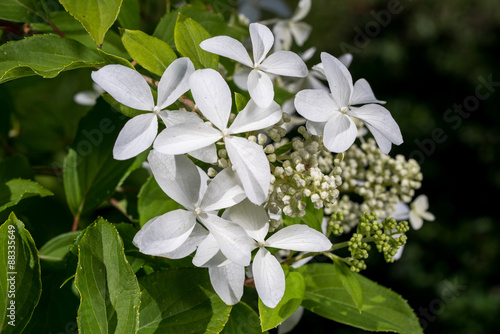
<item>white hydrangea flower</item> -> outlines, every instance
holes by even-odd
[[[381,103],[375,97],[367,81],[363,79],[358,79],[353,86],[352,78],[345,65],[336,58],[326,53],[322,53],[321,57],[324,70],[330,89],[330,93],[321,90],[311,89],[302,90],[295,96],[295,105],[297,112],[310,121],[317,122],[324,124],[323,132],[323,142],[326,148],[333,152],[344,152],[353,144],[358,134],[356,124],[350,117],[354,117],[362,121],[371,132],[381,150],[386,154],[390,151],[391,143],[398,145],[403,142],[402,136],[399,127],[387,109],[376,103]],[[364,104],[358,108],[354,106]]]
[[[194,250],[208,233],[198,228],[197,220],[210,232],[224,256],[236,263],[245,266],[249,264],[251,255],[247,235],[241,227],[227,220],[217,216],[217,211],[235,205],[245,198],[244,192],[238,179],[232,169],[225,169],[217,174],[207,187],[208,176],[188,158],[183,155],[174,156],[161,154],[153,149],[148,157],[152,172],[161,189],[169,196],[185,208],[172,211],[148,221],[136,235],[133,241],[142,253],[152,255],[168,256],[174,258],[179,258],[187,255]]]
[[[429,207],[428,199],[426,195],[420,195],[410,204],[410,208],[409,217],[410,223],[413,229],[417,230],[421,228],[423,224],[423,220],[431,221],[435,221],[435,216],[431,213],[427,211]]]
[[[301,21],[309,14],[313,0],[300,0],[295,11],[291,17],[285,20],[280,20],[273,26],[273,30],[276,40],[274,48],[276,50],[290,50],[292,45],[294,39],[298,46],[303,46],[306,40],[309,38],[312,28],[309,24]]]
[[[162,119],[166,126],[186,121],[195,122],[202,122],[195,113],[183,111],[169,111],[163,110],[173,103],[183,94],[189,90],[189,77],[194,71],[194,66],[189,58],[179,58],[172,62],[165,71],[158,85],[158,95],[156,104],[149,85],[139,72],[121,65],[108,65],[92,73],[92,79],[115,99],[122,104],[131,108],[148,112],[134,117],[127,121],[117,138],[113,151],[114,158],[118,160],[125,160],[136,156],[150,147],[157,135],[158,129],[158,116]],[[216,161],[215,146],[211,151],[189,152],[198,159],[208,162]]]
[[[232,59],[248,67],[248,71],[242,71],[238,74],[235,73],[235,83],[238,84],[244,76],[245,85],[239,87],[243,89],[248,89],[250,95],[257,105],[263,108],[268,107],[273,102],[274,96],[273,84],[270,75],[278,75],[296,77],[305,77],[308,72],[307,66],[298,55],[290,51],[277,51],[266,57],[274,43],[274,38],[273,34],[269,28],[259,23],[252,23],[249,27],[253,51],[253,61],[250,57],[247,51],[241,42],[228,36],[218,36],[205,40],[199,44],[203,50],[210,52]],[[240,80],[236,80],[239,75]]]
[[[248,198],[254,203],[259,204],[263,203],[267,198],[270,182],[270,169],[268,160],[261,146],[244,138],[234,135],[242,133],[264,129],[277,123],[282,118],[282,113],[278,104],[274,102],[264,109],[260,107],[251,99],[245,108],[240,111],[230,126],[228,126],[232,103],[231,92],[226,82],[219,73],[211,69],[204,69],[194,72],[190,79],[191,91],[198,108],[211,123],[188,123],[178,124],[167,128],[160,133],[154,144],[154,148],[165,154],[182,154],[205,147],[223,139],[228,156],[242,183]]]
[[[74,95],[74,102],[81,105],[88,106],[93,106],[95,105],[97,100],[101,95],[101,94],[105,92],[98,84],[94,83],[93,84],[93,90],[81,91]]]

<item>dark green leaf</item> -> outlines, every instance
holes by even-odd
[[[103,43],[105,34],[115,21],[117,18],[119,13],[122,0],[106,0],[108,1],[92,0],[83,1],[75,0],[60,0],[61,3],[67,11],[79,21],[80,21],[89,34],[98,46]]]
[[[131,29],[136,30],[140,28],[140,19],[141,21],[140,13],[141,15],[139,0],[123,0],[118,17],[118,20],[122,28]]]
[[[355,274],[350,269],[346,264],[340,261],[335,261],[334,266],[335,272],[337,276],[340,280],[344,288],[350,296],[359,311],[361,312],[363,304],[363,292]]]
[[[124,254],[123,243],[115,227],[101,218],[86,229],[78,245],[79,253],[79,260],[75,278],[75,283],[81,297],[81,301],[77,318],[79,333],[89,333],[93,334],[104,333],[136,333],[139,319],[140,292],[137,280]]]
[[[262,332],[276,327],[293,314],[301,304],[304,296],[305,286],[305,280],[299,272],[289,272],[286,278],[286,289],[283,297],[275,308],[270,308],[264,305],[259,298],[259,308]]]
[[[1,195],[0,196],[0,212],[4,210],[9,207],[13,206],[17,204],[23,199],[28,198],[34,196],[38,196],[42,197],[49,196],[53,195],[53,193],[36,182],[31,180],[23,179],[12,179],[4,184],[0,184]]]
[[[206,269],[192,268],[184,269],[173,269],[155,273],[140,279],[141,293],[140,327],[138,334],[152,333],[220,333],[228,319],[232,307],[225,304],[213,291]]]
[[[239,303],[233,306],[228,320],[221,334],[258,334],[262,333],[261,329],[259,325],[259,317],[255,311],[249,306],[243,302],[239,302]]]
[[[170,47],[170,46],[161,40],[148,35],[141,31],[137,30],[124,30],[122,36],[122,41],[130,56],[140,65],[149,71],[159,76],[161,76],[165,70],[177,57],[174,51]]]
[[[176,23],[174,33],[175,45],[180,54],[191,59],[196,69],[205,68],[211,68],[217,70],[218,62],[218,55],[202,50],[199,45],[202,41],[211,37],[209,33],[197,22],[179,13]]]
[[[302,266],[297,270],[303,274],[306,284],[306,289],[302,305],[307,309],[326,318],[348,325],[370,331],[390,331],[407,334],[423,333],[416,315],[404,299],[393,291],[381,286],[359,274],[355,274],[362,290],[363,298],[363,305],[360,313],[357,307],[343,285],[332,264],[319,263]]]
[[[40,266],[37,249],[33,240],[29,232],[24,228],[24,224],[11,212],[8,220],[0,227],[0,269],[0,309],[0,332],[4,334],[13,333],[21,333],[30,320],[34,309],[38,302],[41,294],[41,281]]]
[[[51,262],[60,262],[64,260],[65,256],[69,253],[70,249],[76,238],[81,232],[80,231],[76,232],[70,232],[59,235],[50,240],[41,247],[39,251],[39,256],[42,261]]]
[[[41,9],[39,7],[40,2],[35,0],[2,0],[0,3],[0,19],[16,22],[36,22],[42,20],[34,13]]]
[[[322,232],[322,222],[324,213],[322,209],[315,209],[313,204],[309,198],[305,198],[306,206],[305,210],[306,214],[302,217],[296,217],[292,218],[283,214],[283,221],[286,226],[297,224],[304,224],[310,227],[315,229],[320,232]]]

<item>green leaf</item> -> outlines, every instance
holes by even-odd
[[[31,180],[18,178],[20,179],[13,179],[4,183],[6,185],[0,184],[1,195],[0,196],[0,212],[4,210],[9,207],[13,206],[17,204],[23,199],[28,198],[34,196],[38,196],[42,197],[49,196],[53,195],[53,193],[36,182]]]
[[[237,111],[239,112],[244,109],[248,102],[248,99],[243,95],[236,92],[235,93],[235,102]]]
[[[196,69],[205,68],[211,68],[217,70],[218,62],[218,55],[202,50],[199,45],[202,41],[211,37],[205,29],[197,22],[179,13],[176,23],[174,33],[175,45],[180,54],[191,59]]]
[[[167,212],[182,208],[182,206],[167,196],[159,186],[153,175],[151,175],[141,189],[138,196],[138,208],[140,225],[142,226],[151,219]]]
[[[59,235],[50,240],[41,247],[39,251],[39,256],[42,261],[53,263],[62,262],[67,254],[69,253],[70,249],[76,238],[82,231],[78,231],[76,232],[70,232]]]
[[[304,296],[305,286],[305,280],[299,272],[289,272],[286,278],[286,286],[284,296],[275,308],[270,308],[264,305],[259,297],[259,308],[262,332],[276,327],[293,314],[301,304]]]
[[[355,274],[350,269],[346,264],[338,260],[334,264],[335,273],[340,280],[344,288],[347,292],[361,314],[363,303],[363,292]]]
[[[142,277],[139,281],[141,288],[140,327],[138,333],[142,334],[157,333],[220,333],[228,319],[232,307],[225,304],[213,291],[206,269],[192,268],[183,268],[157,272],[148,276]]]
[[[296,217],[292,218],[283,214],[283,221],[285,226],[297,224],[304,224],[322,233],[322,223],[324,212],[323,214],[323,209],[315,209],[314,206],[309,197],[304,200],[306,203],[306,209],[305,207],[306,214],[302,217]]]
[[[259,317],[255,311],[248,305],[240,301],[239,303],[233,306],[228,320],[221,334],[258,334],[262,333],[261,329],[259,325]]]
[[[78,247],[79,251],[79,259],[75,279],[75,283],[81,296],[81,300],[77,318],[79,333],[90,333],[94,334],[101,333],[136,333],[139,319],[140,292],[137,280],[124,254],[123,243],[115,227],[101,218],[86,229]]]
[[[0,331],[2,334],[15,333],[21,333],[28,323],[39,300],[41,293],[41,280],[40,265],[37,250],[34,241],[28,231],[24,227],[24,225],[12,212],[8,219],[0,228],[0,269]]]
[[[165,70],[177,57],[174,51],[170,47],[170,46],[161,40],[154,37],[150,36],[143,32],[138,30],[124,30],[122,36],[122,41],[130,56],[140,65],[149,71],[159,76],[161,76]]]
[[[38,75],[47,78],[53,78],[63,71],[86,67],[94,67],[106,65],[109,62],[96,51],[88,48],[76,41],[70,39],[66,39],[53,35],[44,34],[30,37],[17,41],[9,42],[0,46],[0,83],[26,76]]]
[[[67,11],[79,21],[80,21],[89,34],[98,46],[103,43],[105,34],[113,24],[117,18],[119,13],[122,0],[89,0],[85,1],[75,0],[60,0],[61,3]]]
[[[411,308],[401,296],[390,290],[377,284],[361,275],[355,273],[362,290],[363,300],[363,306],[360,312],[339,278],[333,265],[324,263],[315,263],[297,268],[304,276],[306,288],[302,305],[307,309],[321,316],[344,324],[370,331],[389,331],[407,334],[423,333],[417,317]]]
[[[118,21],[121,27],[123,28],[136,30],[140,28],[140,19],[141,21],[140,15],[141,11],[140,10],[140,5],[138,0],[123,0],[118,17]]]
[[[115,190],[122,182],[124,177],[129,174],[134,164],[135,160],[140,158],[119,161],[114,159],[112,153],[115,141],[127,118],[115,111],[105,102],[99,99],[96,105],[80,122],[76,138],[67,155],[64,164],[63,178],[67,201],[70,209],[75,216],[94,209],[113,194]]]
[[[39,6],[40,2],[33,0],[2,0],[0,3],[0,19],[16,22],[36,22],[41,19],[33,12],[35,12],[40,9]]]

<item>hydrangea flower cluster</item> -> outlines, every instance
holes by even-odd
[[[362,269],[367,229],[363,220],[374,220],[363,212],[374,212],[380,217],[389,217],[399,202],[409,203],[422,178],[418,165],[399,156],[394,159],[387,155],[392,144],[399,145],[403,142],[397,123],[376,98],[365,79],[354,82],[347,68],[352,56],[346,55],[342,61],[327,53],[321,53],[321,63],[309,70],[302,58],[311,58],[313,50],[302,57],[289,50],[293,44],[302,45],[310,34],[310,26],[301,22],[311,8],[311,0],[302,0],[291,19],[273,21],[275,32],[262,23],[249,24],[251,52],[238,40],[227,36],[217,36],[205,40],[199,45],[201,49],[230,59],[241,65],[230,78],[213,69],[196,69],[189,58],[179,58],[171,63],[155,86],[155,95],[141,73],[120,65],[108,65],[91,74],[94,82],[121,104],[144,112],[128,120],[117,138],[113,153],[115,159],[126,160],[150,149],[147,160],[152,174],[163,191],[184,208],[167,212],[148,221],[135,236],[134,243],[143,254],[179,259],[193,254],[193,265],[207,269],[214,289],[224,302],[235,305],[242,298],[244,285],[252,281],[264,305],[274,309],[285,293],[285,277],[277,250],[301,252],[300,258],[319,253],[327,255],[335,248],[330,233],[342,233],[341,224],[352,227],[360,221],[364,234],[355,235],[348,246],[354,257],[346,260],[354,269]],[[275,101],[275,89],[277,85],[292,92],[295,97],[285,103],[292,103],[305,126],[298,128],[299,137],[289,138],[286,131],[293,128],[291,115],[283,112],[284,106]],[[320,231],[305,224],[288,224],[286,219],[310,215],[312,210],[321,210],[336,223]],[[388,256],[394,256],[407,237],[393,238],[388,251],[386,238],[378,235],[377,244]],[[249,99],[244,108],[234,108],[230,79],[242,92],[248,91]],[[186,100],[192,96],[191,110],[174,108],[179,97]],[[366,127],[375,139],[362,139],[361,147],[353,143]],[[399,233],[406,233],[405,225],[382,224]],[[364,202],[356,203],[349,199],[349,192],[361,196]],[[370,222],[375,237],[382,229]],[[419,218],[430,219],[429,215],[421,210]],[[159,134],[159,122],[166,126]],[[309,75],[314,81],[304,81]]]

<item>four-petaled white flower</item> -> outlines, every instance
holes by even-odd
[[[228,156],[242,183],[248,198],[256,204],[261,204],[266,200],[270,184],[270,171],[269,162],[261,146],[236,135],[242,133],[264,129],[276,124],[282,118],[282,113],[278,103],[272,102],[267,108],[261,108],[251,99],[245,108],[239,112],[232,124],[228,127],[232,103],[231,92],[226,82],[219,73],[211,69],[204,69],[197,71],[191,75],[190,80],[191,91],[195,102],[200,111],[211,123],[182,123],[167,128],[160,133],[154,144],[155,149],[165,154],[182,154],[205,147],[223,139]]]
[[[206,228],[215,239],[222,253],[236,264],[245,266],[249,264],[251,255],[246,233],[240,226],[217,216],[217,211],[235,205],[244,199],[245,195],[238,178],[230,168],[224,170],[217,174],[207,186],[208,176],[187,157],[183,155],[164,155],[152,149],[148,157],[152,172],[161,189],[170,197],[185,208],[168,212],[147,222],[134,238],[134,243],[143,254],[158,255],[179,258],[179,253],[185,255],[188,250],[192,251],[207,234],[199,231],[197,220]]]
[[[280,20],[274,25],[273,30],[276,40],[274,50],[290,50],[294,39],[298,46],[302,46],[308,38],[313,28],[307,23],[301,22],[308,14],[311,8],[312,0],[300,0],[295,11],[291,17],[285,20]]]
[[[298,55],[290,51],[278,51],[273,53],[266,58],[274,43],[274,38],[273,34],[269,28],[259,23],[252,23],[249,27],[253,51],[253,62],[247,51],[241,42],[229,36],[218,36],[205,40],[200,43],[200,47],[206,51],[214,53],[234,60],[250,68],[243,75],[246,79],[246,87],[239,87],[243,89],[248,89],[250,95],[257,105],[264,108],[269,106],[273,102],[274,96],[273,84],[269,75],[279,75],[295,77],[305,77],[308,72],[307,66]]]
[[[333,152],[344,152],[353,144],[358,134],[357,128],[351,116],[361,120],[371,132],[381,150],[386,154],[390,151],[391,143],[398,145],[403,142],[402,136],[399,127],[387,109],[379,105],[380,101],[376,99],[369,85],[366,80],[360,79],[353,85],[351,74],[343,64],[336,58],[326,53],[322,53],[321,56],[323,68],[330,88],[330,93],[320,90],[309,89],[298,92],[295,98],[295,105],[297,112],[310,121],[324,123],[323,142],[326,148]],[[364,104],[358,108],[354,106]]]
[[[178,111],[168,111],[163,110],[173,103],[184,93],[189,90],[189,77],[194,71],[194,66],[189,58],[179,58],[171,63],[165,71],[158,85],[158,95],[156,105],[149,85],[139,72],[121,65],[108,65],[92,73],[92,79],[115,99],[122,104],[131,108],[149,112],[132,117],[125,125],[118,135],[113,151],[114,158],[118,160],[125,160],[136,156],[150,147],[157,135],[158,129],[158,115],[167,125],[188,120],[194,121],[197,116],[193,113]]]

